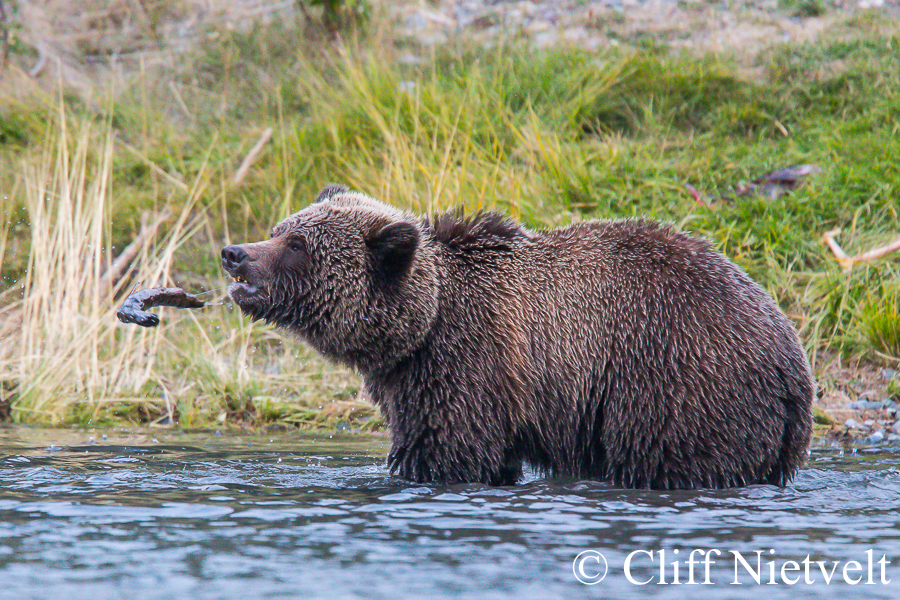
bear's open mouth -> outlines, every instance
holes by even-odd
[[[228,292],[232,299],[239,303],[256,299],[268,296],[265,287],[254,284],[249,281],[244,277],[239,275],[234,275],[234,282],[228,287]]]

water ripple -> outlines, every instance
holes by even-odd
[[[714,549],[752,553],[761,549],[771,560],[862,560],[870,548],[900,559],[900,486],[900,456],[892,452],[848,454],[819,448],[794,483],[784,488],[757,485],[742,489],[661,492],[622,490],[595,481],[545,480],[532,473],[517,487],[414,485],[390,476],[383,465],[387,442],[380,438],[285,435],[277,438],[154,432],[160,443],[141,433],[110,434],[103,444],[87,443],[88,434],[9,428],[0,431],[0,598],[200,598],[442,598],[568,598],[579,596],[682,598],[756,598],[764,591],[757,586],[636,587],[625,580],[622,570],[626,556],[636,550]],[[572,558],[583,549],[601,550],[610,564],[610,578],[592,589],[573,580]],[[822,583],[809,586],[766,586],[766,598],[818,598],[830,592]],[[866,589],[852,597],[896,598],[896,590],[891,586]],[[732,574],[724,563],[713,568],[714,578],[725,579]],[[643,578],[653,573],[646,565],[636,570]]]

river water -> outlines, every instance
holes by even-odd
[[[784,489],[764,485],[724,491],[659,492],[619,490],[598,482],[542,479],[531,473],[516,487],[418,485],[390,476],[383,465],[388,441],[378,437],[299,434],[251,435],[154,431],[72,431],[9,427],[0,429],[0,598],[54,600],[257,598],[714,598],[899,598],[900,587],[900,453],[889,451],[817,449],[793,484]],[[693,580],[687,559],[694,552]]]

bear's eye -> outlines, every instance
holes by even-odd
[[[296,240],[289,243],[288,247],[290,251],[297,253],[302,252],[304,248],[302,242]]]

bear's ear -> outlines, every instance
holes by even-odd
[[[317,203],[329,199],[334,196],[339,194],[348,192],[350,190],[348,188],[342,185],[336,184],[329,184],[320,192],[314,203]]]
[[[383,277],[390,279],[406,273],[413,261],[419,242],[419,230],[411,223],[403,221],[398,221],[382,228],[366,242],[373,256],[375,267]]]

